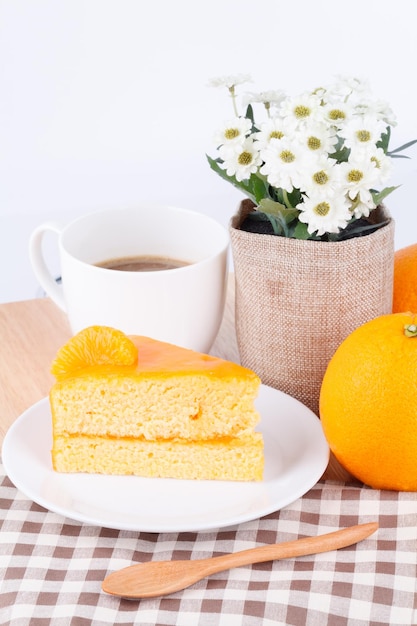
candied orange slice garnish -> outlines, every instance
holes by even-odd
[[[120,331],[106,326],[92,326],[82,330],[68,341],[58,352],[56,357],[52,364],[51,372],[57,379],[61,379],[89,366],[106,365],[124,366],[135,365],[138,354],[137,348],[130,338]]]

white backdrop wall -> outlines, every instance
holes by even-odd
[[[334,0],[208,0],[201,2],[187,0],[0,0],[0,302],[34,297],[40,293],[28,262],[27,246],[29,234],[38,223],[52,219],[65,222],[85,212],[108,206],[166,203],[206,212],[226,225],[242,195],[210,171],[204,154],[213,150],[212,137],[215,129],[232,114],[227,92],[206,86],[212,76],[250,72],[254,82],[246,87],[252,91],[279,89],[295,94],[331,81],[335,74],[351,74],[370,80],[375,95],[389,101],[397,117],[391,148],[417,137],[416,21],[417,5],[414,0],[357,0],[335,4]],[[397,160],[391,184],[403,184],[387,201],[396,222],[396,248],[417,242],[417,199],[416,195],[417,149],[412,147],[409,160]],[[47,243],[47,253],[52,268],[59,272],[53,241]]]

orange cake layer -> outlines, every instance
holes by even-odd
[[[176,438],[194,440],[236,436],[251,432],[260,419],[254,407],[254,399],[259,391],[260,379],[252,371],[239,365],[217,358],[144,337],[131,337],[138,350],[138,362],[132,366],[99,365],[87,367],[58,381],[51,390],[50,396],[53,418],[54,434],[80,434],[122,437],[142,437],[149,440]]]
[[[52,369],[58,379],[50,391],[53,432],[52,458],[55,470],[66,472],[89,472],[182,478],[196,478],[238,480],[259,480],[263,470],[263,437],[253,431],[260,417],[254,405],[261,381],[253,371],[228,361],[144,337],[128,337],[112,329],[98,326],[83,330],[66,344],[58,354]]]
[[[262,435],[258,432],[242,437],[193,442],[181,440],[175,441],[170,440],[150,441],[127,438],[113,438],[78,436],[59,436],[54,440],[53,455],[54,468],[60,472],[80,472],[127,475],[131,474],[144,477],[161,478],[219,480],[246,481],[262,481],[264,460]]]

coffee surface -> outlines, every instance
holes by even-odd
[[[99,267],[115,270],[134,272],[141,272],[156,271],[174,269],[190,265],[190,263],[186,261],[160,256],[134,256],[130,257],[126,257],[110,259],[96,264]]]

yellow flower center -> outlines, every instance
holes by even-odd
[[[370,160],[374,163],[377,169],[379,169],[381,168],[381,164],[380,160],[376,157],[374,156],[372,156]]]
[[[308,117],[311,113],[311,109],[308,107],[304,105],[297,105],[294,109],[294,114],[296,118],[301,119]]]
[[[243,166],[245,166],[249,165],[252,161],[252,154],[249,152],[245,151],[241,153],[238,158],[238,163]]]
[[[349,171],[348,176],[348,181],[351,182],[355,183],[360,182],[363,177],[363,172],[357,169],[354,169]]]
[[[310,150],[316,150],[320,149],[321,145],[321,141],[319,138],[312,136],[310,137],[309,137],[307,141],[307,145]]]
[[[371,133],[367,130],[363,129],[364,130],[359,130],[356,132],[356,136],[359,142],[366,142],[370,141],[371,137]]]
[[[280,132],[282,131],[275,130],[271,132],[269,137],[271,138],[269,139],[274,139],[274,138],[278,139],[282,139],[284,137],[284,133]]]
[[[342,120],[346,118],[346,115],[344,111],[339,109],[333,109],[329,111],[329,119],[333,120],[334,121]]]
[[[292,163],[295,159],[295,155],[289,150],[284,150],[279,154],[281,161],[283,161],[285,163]]]
[[[330,206],[328,202],[321,202],[315,206],[313,210],[318,216],[322,217],[326,216],[329,212],[330,210]]]
[[[320,185],[324,185],[328,182],[329,178],[326,172],[322,170],[317,172],[313,174],[313,180],[316,184]]]
[[[229,128],[225,130],[224,135],[227,140],[231,140],[234,139],[239,136],[240,132],[239,133],[239,129],[235,128]]]

